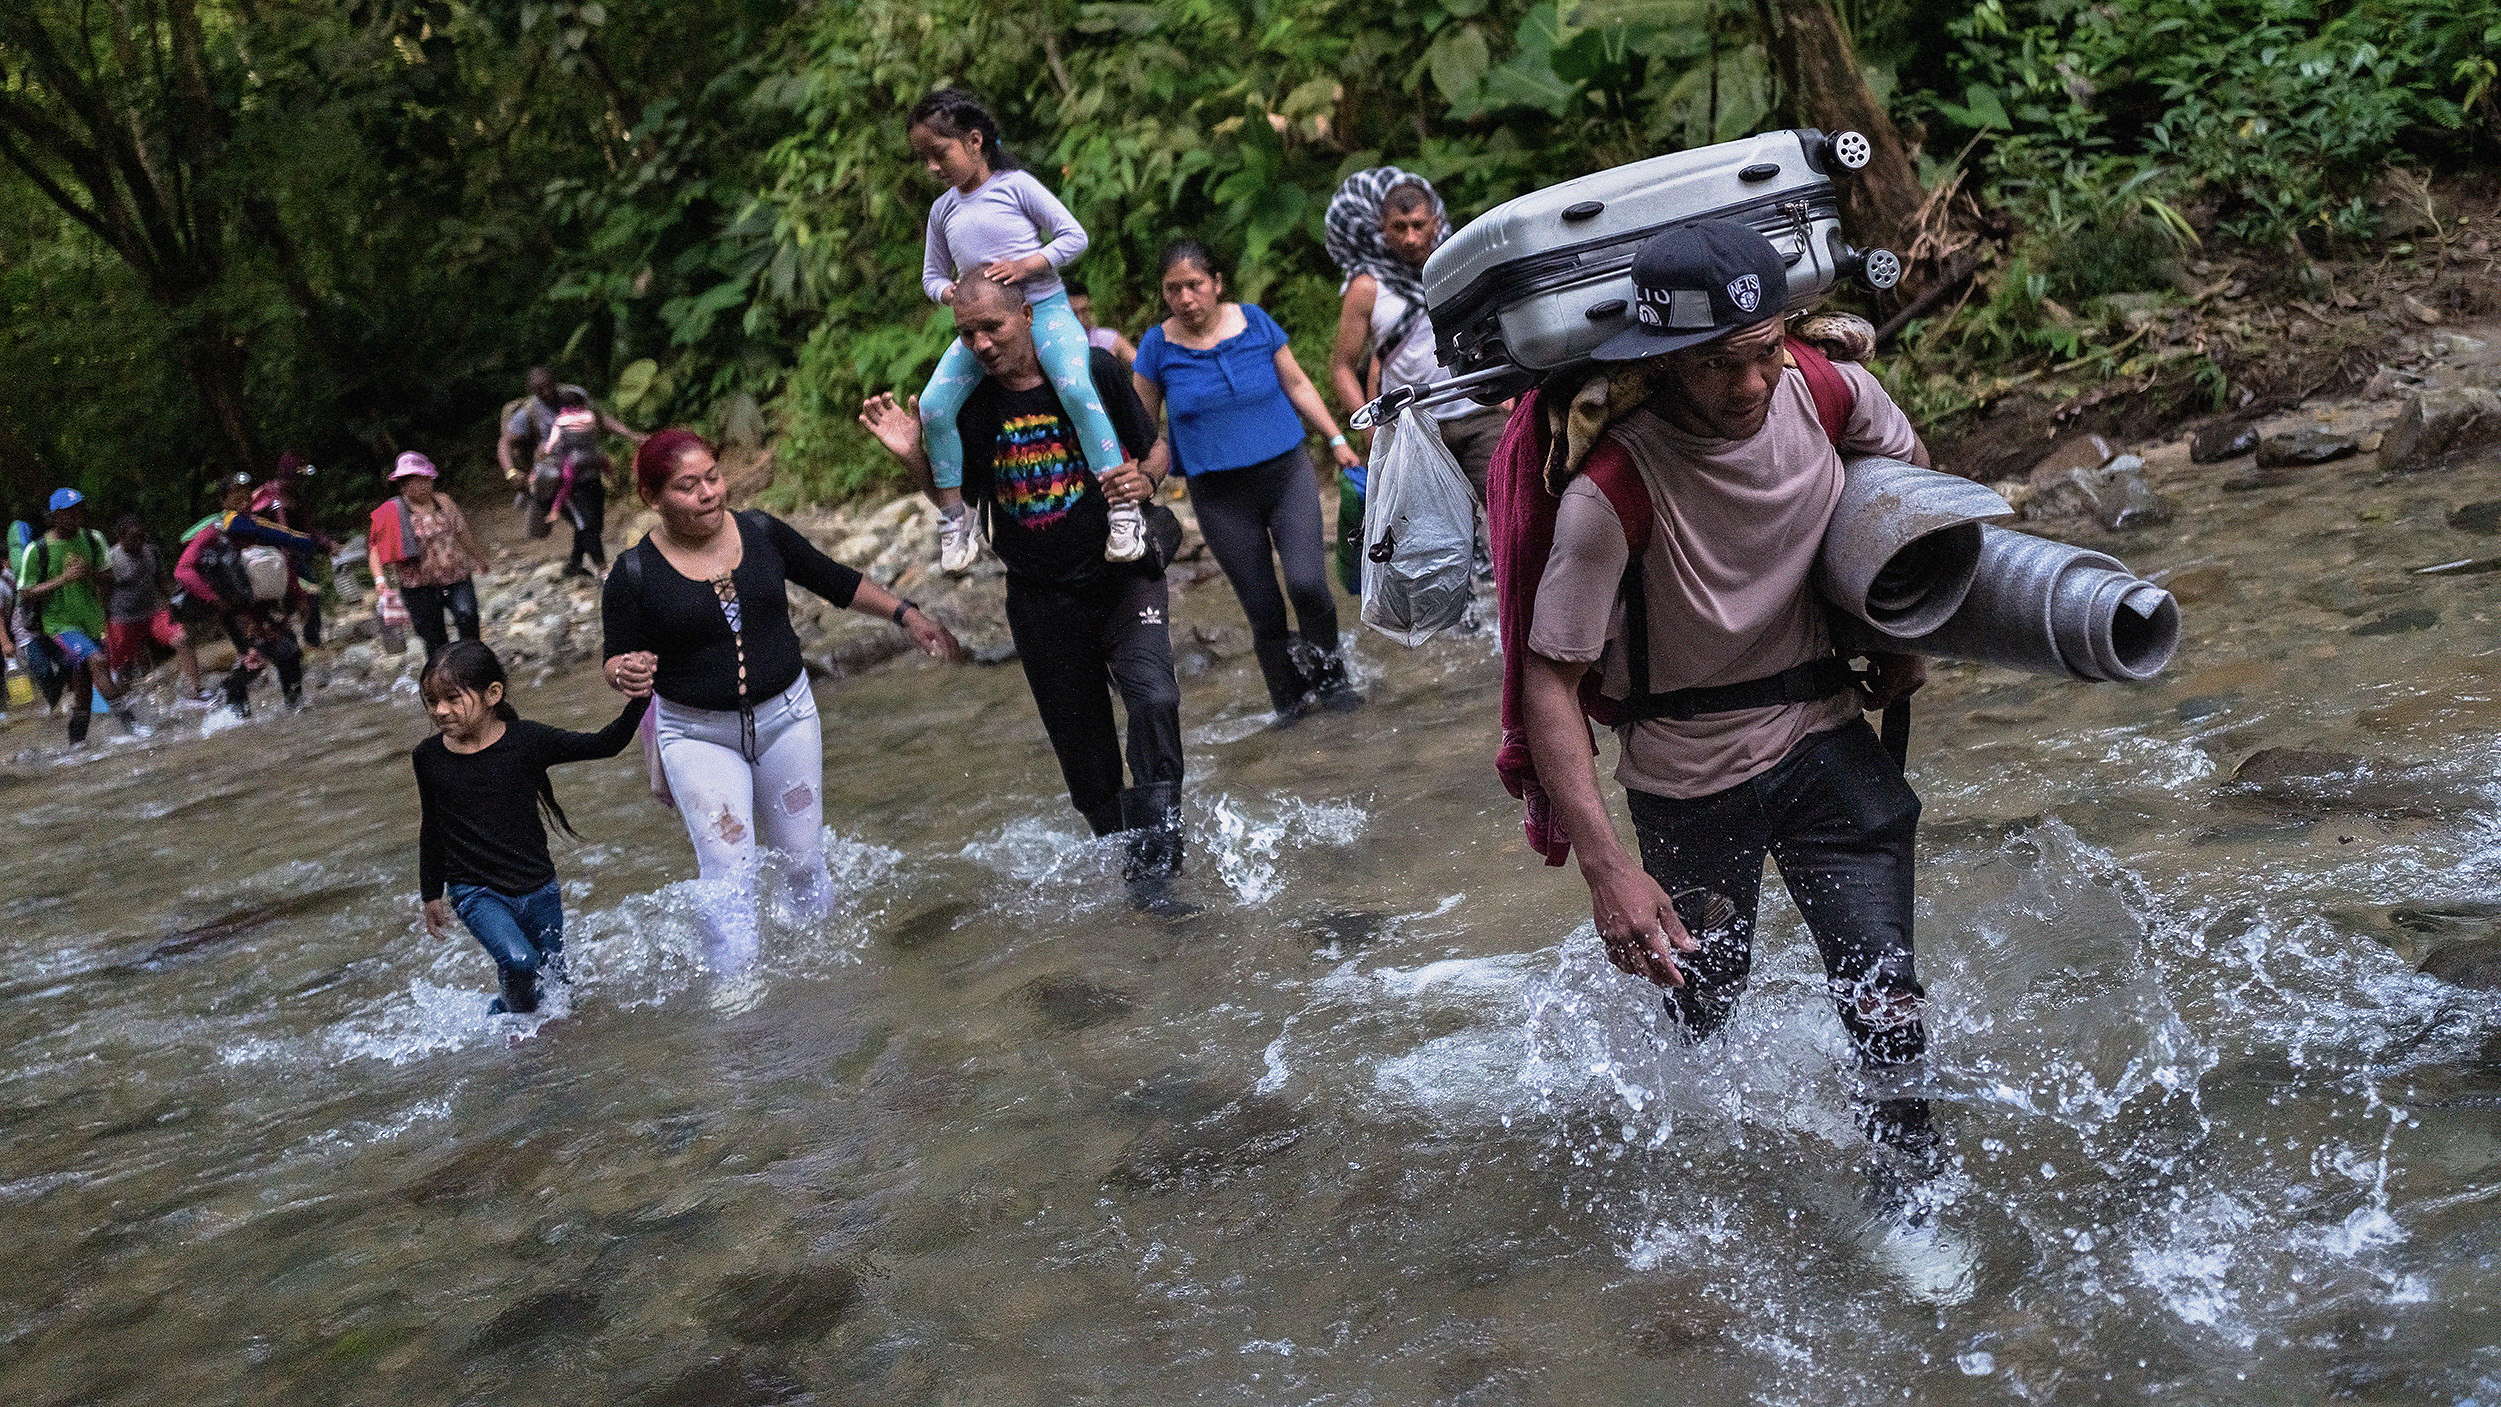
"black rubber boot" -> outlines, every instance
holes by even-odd
[[[501,994],[490,1006],[490,1014],[512,1013],[525,1014],[534,1012],[539,1004],[539,986],[536,971],[499,966]]]
[[[1366,701],[1349,679],[1342,658],[1335,653],[1321,657],[1311,675],[1313,701],[1319,706],[1333,711],[1344,712],[1358,708]]]
[[[73,709],[68,715],[67,724],[67,740],[70,745],[75,746],[83,745],[89,734],[92,715],[86,708]]]
[[[1161,913],[1188,911],[1170,892],[1170,880],[1179,873],[1184,847],[1178,784],[1163,783],[1125,789],[1120,796],[1123,824],[1128,837],[1123,876],[1134,907]]]
[[[1299,636],[1289,632],[1283,639],[1254,640],[1254,651],[1276,715],[1274,727],[1286,727],[1299,720],[1308,707],[1307,699],[1312,682],[1297,658],[1302,645]]]

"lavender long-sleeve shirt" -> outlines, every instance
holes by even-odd
[[[1088,235],[1070,212],[1029,173],[1021,169],[998,172],[968,195],[951,187],[934,202],[927,226],[924,263],[924,290],[936,302],[951,283],[990,262],[1042,253],[1052,268],[1022,283],[1028,301],[1037,301],[1063,289],[1056,273],[1087,248]]]

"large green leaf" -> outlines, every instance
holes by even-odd
[[[1491,62],[1489,47],[1481,27],[1472,23],[1453,28],[1437,38],[1425,57],[1434,84],[1445,100],[1455,108],[1473,107]]]

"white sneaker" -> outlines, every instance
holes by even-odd
[[[1109,511],[1109,534],[1103,556],[1107,561],[1134,561],[1145,556],[1145,531],[1141,512],[1136,504],[1112,506]]]
[[[959,574],[969,570],[978,555],[979,545],[974,531],[972,514],[966,509],[951,516],[942,515],[940,523],[940,553],[939,564],[942,571],[952,574]]]

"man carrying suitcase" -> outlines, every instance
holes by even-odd
[[[1869,373],[1840,365],[1850,401],[1829,436],[1803,373],[1787,363],[1781,320],[1785,265],[1764,236],[1735,221],[1700,221],[1653,235],[1633,262],[1635,323],[1592,354],[1648,381],[1648,395],[1608,426],[1589,456],[1626,455],[1649,499],[1646,544],[1632,576],[1626,524],[1593,470],[1574,479],[1562,497],[1527,625],[1518,699],[1536,779],[1580,862],[1598,932],[1614,966],[1666,988],[1668,1011],[1687,1040],[1702,1041],[1728,1021],[1746,984],[1763,858],[1770,854],[1819,947],[1835,1006],[1873,1090],[1857,1111],[1880,1150],[1875,1173],[1897,1229],[1916,1230],[1926,1213],[1902,1195],[1942,1166],[1927,1103],[1899,1083],[1924,1052],[1923,997],[1912,953],[1913,844],[1920,802],[1860,712],[1865,698],[1835,657],[1811,574],[1842,481],[1841,454],[1875,454],[1926,464],[1917,432]],[[1641,854],[1637,864],[1621,844],[1595,778],[1579,686],[1594,667],[1635,718],[1619,724],[1620,766]],[[1879,705],[1920,687],[1925,667],[1915,656],[1877,656],[1869,693]],[[1621,620],[1646,617],[1648,680],[1629,679]],[[1969,1294],[1967,1261],[1931,1297]]]

